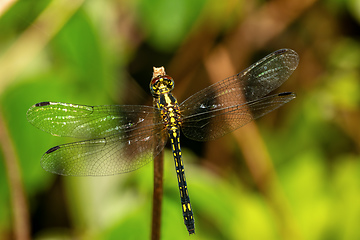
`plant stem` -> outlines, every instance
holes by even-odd
[[[154,240],[159,240],[160,238],[161,226],[161,209],[162,205],[163,187],[163,163],[164,157],[163,150],[161,153],[154,158],[154,181],[153,202],[152,224],[152,230],[151,239]]]

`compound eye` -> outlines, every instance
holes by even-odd
[[[161,76],[153,78],[150,83],[150,89],[152,93],[157,95],[160,94],[160,89],[160,88],[162,89],[161,91],[164,92],[164,91],[168,92],[173,90],[174,86],[174,82],[172,78],[166,75],[162,76]]]
[[[155,77],[157,78],[153,78],[150,83],[150,86],[154,86],[156,83],[157,85],[157,83],[159,79],[159,77]]]
[[[150,90],[152,94],[158,94],[159,88],[159,82],[160,78],[158,77],[154,78],[153,78],[150,83]]]
[[[164,83],[170,91],[173,90],[174,86],[174,82],[172,78],[168,76],[167,76],[165,77],[164,78]]]

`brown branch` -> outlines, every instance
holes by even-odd
[[[23,187],[18,159],[15,148],[9,133],[0,108],[0,144],[4,155],[4,159],[7,176],[8,180],[10,195],[10,200],[12,207],[14,235],[15,239],[21,240],[25,240],[30,239],[30,226],[28,208],[25,192]]]
[[[161,209],[162,205],[163,187],[163,161],[164,157],[163,150],[159,155],[154,158],[154,181],[153,202],[152,224],[152,230],[151,239],[154,240],[158,240],[160,239],[161,227]]]

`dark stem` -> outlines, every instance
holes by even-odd
[[[163,163],[164,157],[163,150],[161,153],[154,158],[154,181],[153,202],[152,224],[152,230],[151,239],[154,240],[159,240],[160,238],[161,226],[161,209],[162,205],[163,187]]]

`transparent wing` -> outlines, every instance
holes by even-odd
[[[57,136],[62,136],[88,139],[105,137],[147,124],[160,123],[155,121],[161,121],[154,118],[154,108],[149,106],[120,105],[89,106],[55,102],[42,102],[32,106],[27,112],[27,118],[30,123],[42,130]]]
[[[263,98],[261,98],[280,86],[292,73],[297,67],[299,60],[298,54],[292,50],[288,49],[281,49],[270,54],[240,73],[216,83],[196,93],[180,104],[181,111],[183,116],[183,121],[182,125],[183,133],[189,138],[202,141],[215,139],[224,135],[242,126],[251,121],[268,113],[295,98],[295,94],[291,93],[285,93]]]
[[[81,176],[99,176],[110,175],[132,171],[137,169],[151,161],[157,155],[161,152],[165,145],[167,140],[167,133],[156,109],[145,106],[86,106],[63,103],[43,102],[35,105],[30,108],[27,113],[28,120],[37,127],[54,135],[86,138],[91,140],[81,141],[57,146],[48,150],[43,156],[41,160],[41,164],[44,169],[50,172],[62,175]]]
[[[128,172],[138,169],[151,161],[161,152],[165,145],[167,140],[167,135],[165,129],[157,130],[153,127],[148,126],[127,132],[126,130],[123,134],[117,134],[107,137],[56,146],[48,150],[43,156],[41,160],[42,167],[47,171],[61,175],[80,176],[101,176],[110,175]]]
[[[213,140],[223,136],[258,118],[278,108],[296,97],[295,93],[288,92],[265,97],[245,104],[232,106],[200,113],[184,118],[182,125],[182,128],[184,135],[193,140],[204,141]]]

